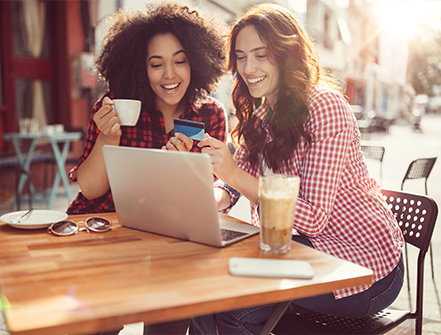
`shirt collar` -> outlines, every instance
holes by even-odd
[[[263,104],[256,109],[255,109],[253,113],[256,117],[262,121],[265,121],[267,118],[268,112],[270,111],[270,107],[268,103],[265,101]]]
[[[188,100],[188,104],[185,110],[184,111],[183,115],[186,115],[192,112],[192,111],[197,114],[199,114],[199,108],[190,100]]]

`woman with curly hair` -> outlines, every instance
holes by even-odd
[[[225,144],[207,135],[198,145],[212,158],[214,174],[218,177],[217,197],[219,209],[227,213],[242,194],[250,200],[252,224],[259,226],[258,176],[268,174],[299,175],[301,183],[292,226],[293,240],[373,270],[373,284],[338,290],[332,293],[291,301],[286,314],[305,309],[336,316],[361,317],[378,312],[392,303],[402,287],[404,270],[401,258],[403,237],[396,221],[383,199],[378,183],[370,177],[360,147],[361,140],[356,120],[336,81],[320,66],[316,49],[307,34],[289,10],[274,4],[261,4],[249,10],[234,26],[229,37],[229,69],[234,74],[233,103],[239,123],[233,132],[239,146],[233,158]],[[194,318],[190,328],[190,334],[258,334],[277,304],[242,309]]]
[[[200,152],[200,148],[194,145],[192,140],[183,134],[173,132],[173,119],[178,118],[205,123],[205,132],[222,142],[226,142],[226,122],[223,106],[208,94],[215,90],[219,79],[225,72],[225,24],[207,16],[194,7],[176,2],[158,2],[147,4],[145,10],[130,9],[120,10],[110,17],[110,27],[104,39],[102,53],[95,64],[100,75],[106,82],[108,91],[96,104],[88,126],[87,141],[79,164],[69,172],[71,180],[78,181],[81,189],[77,197],[70,205],[67,212],[72,214],[108,212],[116,211],[110,189],[102,151],[103,145],[116,145]],[[112,99],[132,99],[141,100],[142,106],[140,117],[135,127],[121,126],[116,113],[112,107],[113,103]]]

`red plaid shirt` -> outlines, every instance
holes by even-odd
[[[161,149],[167,143],[174,133],[173,131],[166,133],[163,115],[159,110],[149,110],[143,106],[138,123],[133,127],[122,127],[122,135],[120,141],[120,146],[140,147]],[[215,99],[208,97],[209,101],[205,103],[199,108],[190,102],[188,107],[180,117],[182,119],[203,122],[205,125],[205,132],[225,143],[227,138],[225,113],[222,105]],[[78,214],[108,212],[114,212],[115,208],[110,190],[101,197],[91,200],[87,199],[80,190],[77,196],[69,206],[67,214]],[[83,153],[80,158],[80,163],[70,171],[69,176],[72,181],[76,181],[76,172],[81,164],[86,160],[92,149],[100,132],[95,123],[92,115],[89,122],[87,139]],[[104,97],[95,104],[93,115],[101,108]],[[197,145],[193,145],[192,152],[199,152],[202,150]],[[113,98],[113,94],[108,94],[104,95]]]
[[[356,120],[346,100],[338,93],[319,85],[313,91],[309,100],[310,117],[304,127],[312,135],[312,143],[307,143],[303,138],[295,151],[289,165],[284,167],[281,174],[300,176],[301,182],[293,226],[293,234],[301,234],[307,236],[316,249],[374,270],[374,283],[393,271],[399,260],[404,240],[395,218],[383,200],[380,187],[374,179],[369,177],[367,167],[360,148],[360,135]],[[260,175],[258,166],[252,166],[245,158],[247,152],[245,146],[240,146],[234,157],[239,167],[256,177]],[[336,298],[342,298],[366,290],[370,285],[344,289],[333,292]],[[270,141],[265,119],[267,113],[266,106],[262,105],[254,114],[263,121],[262,126],[267,131],[267,140]],[[250,201],[252,224],[259,226],[258,206]],[[223,188],[229,192],[233,204],[237,202],[240,193],[224,185]]]

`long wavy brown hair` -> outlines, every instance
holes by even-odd
[[[187,90],[186,97],[196,103],[208,92],[214,91],[220,77],[226,73],[226,44],[227,28],[226,24],[212,17],[191,5],[170,1],[160,1],[146,4],[146,10],[132,9],[121,9],[109,18],[110,27],[104,38],[102,52],[95,65],[100,75],[105,81],[108,89],[115,94],[115,98],[138,99],[143,101],[148,106],[154,105],[154,93],[151,89],[147,75],[146,61],[148,44],[153,37],[159,34],[171,33],[176,36],[186,52],[191,68],[191,81]]]
[[[283,165],[288,164],[301,138],[311,141],[310,135],[303,127],[309,116],[308,105],[308,95],[315,84],[324,83],[333,88],[341,90],[338,84],[320,65],[317,51],[307,33],[290,11],[281,6],[273,4],[261,4],[251,8],[244,15],[233,27],[229,36],[228,55],[228,68],[234,75],[232,97],[238,123],[232,133],[234,139],[238,145],[244,142],[249,153],[248,159],[253,165],[258,163],[258,154],[262,153],[264,160],[273,171],[279,171]],[[250,94],[246,84],[237,71],[237,60],[235,52],[237,35],[244,27],[253,25],[262,41],[267,43],[269,60],[278,66],[280,78],[277,101],[272,107],[267,119],[272,140],[266,144],[266,134],[262,127],[262,121],[253,115],[254,109],[262,103],[261,99],[254,99]]]

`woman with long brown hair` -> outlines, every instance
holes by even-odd
[[[258,176],[262,174],[279,174],[300,176],[301,182],[292,228],[292,239],[321,251],[374,270],[374,279],[372,285],[341,289],[329,294],[292,301],[286,313],[293,313],[302,308],[337,316],[360,317],[375,313],[390,305],[396,298],[402,286],[404,269],[401,258],[403,237],[395,219],[383,200],[380,187],[369,175],[360,147],[360,134],[356,120],[336,80],[320,66],[317,51],[307,34],[289,10],[274,4],[260,4],[251,9],[233,26],[229,39],[229,69],[234,75],[233,101],[238,122],[233,134],[239,146],[233,159],[226,145],[208,136],[198,144],[212,157],[213,171],[219,179],[216,190],[219,209],[227,213],[242,195],[250,200],[252,224],[259,226]],[[246,308],[218,314],[216,318],[210,315],[194,318],[190,329],[192,334],[216,334],[216,319],[222,334],[257,334],[276,305],[265,305]]]

